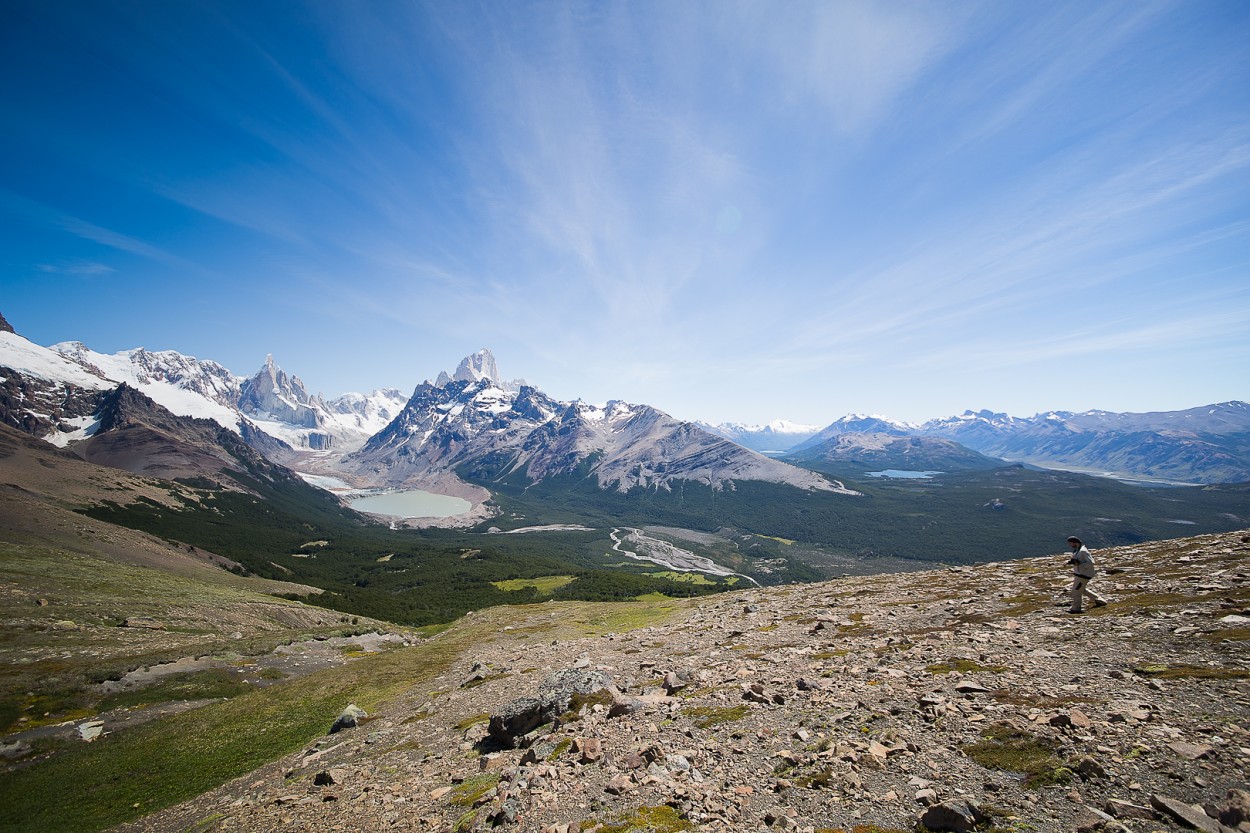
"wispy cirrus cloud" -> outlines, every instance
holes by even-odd
[[[777,409],[757,418],[836,416],[848,389],[864,389],[862,409],[880,410],[971,381],[1030,397],[1010,371],[1052,362],[1055,375],[1081,377],[1120,361],[1105,390],[1129,391],[1131,357],[1172,338],[1196,358],[1233,344],[1250,346],[1231,313],[1244,310],[1250,218],[1250,74],[1243,56],[1250,15],[1236,5],[1139,2],[1025,4],[818,2],[406,4],[260,6],[228,15],[210,5],[76,15],[28,57],[35,67],[49,49],[67,67],[89,52],[108,75],[98,84],[76,68],[58,89],[71,106],[19,98],[23,141],[69,172],[55,188],[16,187],[7,206],[68,250],[28,254],[35,271],[93,263],[161,266],[133,271],[191,293],[201,277],[228,275],[222,294],[247,292],[259,320],[306,319],[411,369],[421,354],[493,346],[504,364],[563,395],[620,396],[701,415],[753,418],[732,408]],[[1072,331],[1088,332],[1087,353],[1067,342]],[[806,414],[784,411],[804,395]],[[43,129],[57,140],[36,149]]]
[[[102,263],[83,261],[75,261],[52,264],[37,264],[36,268],[42,273],[49,274],[88,278],[100,277],[115,272],[115,268]]]

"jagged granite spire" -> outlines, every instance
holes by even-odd
[[[289,376],[274,363],[272,354],[268,354],[263,367],[251,378],[242,385],[242,394],[239,401],[239,408],[243,413],[254,416],[266,416],[296,425],[309,428],[321,427],[324,419],[313,397],[309,395],[302,382],[298,377]]]
[[[504,380],[501,376],[494,356],[490,349],[484,348],[461,360],[454,374],[449,374],[445,371],[441,371],[433,383],[434,387],[442,388],[454,382],[474,383],[484,380],[499,388],[513,393],[517,392],[528,383],[523,379]]]
[[[489,349],[484,348],[464,358],[451,378],[457,381],[474,382],[485,379],[497,385],[501,382],[495,358]]]

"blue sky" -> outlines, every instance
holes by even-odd
[[[648,403],[686,420],[827,423],[851,411],[918,421],[982,407],[1024,416],[1050,409],[1169,410],[1250,396],[1250,3],[1238,2],[854,2],[410,3],[397,0],[179,3],[9,0],[0,15],[0,313],[37,344],[79,339],[95,350],[174,349],[251,375],[268,355],[323,394],[415,385],[485,345],[508,377],[523,377],[560,399]]]

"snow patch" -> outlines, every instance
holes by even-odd
[[[54,430],[41,439],[60,448],[65,448],[71,444],[84,440],[92,436],[98,431],[101,422],[95,415],[62,420],[61,426],[71,425],[75,427],[73,431]]]
[[[14,369],[24,374],[54,382],[95,390],[108,390],[116,385],[91,373],[81,366],[52,349],[41,347],[14,333],[0,330],[0,365]]]

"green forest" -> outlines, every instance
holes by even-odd
[[[301,600],[347,613],[415,625],[447,622],[471,610],[493,605],[534,603],[545,599],[618,600],[658,593],[674,597],[716,592],[735,586],[736,578],[686,582],[658,565],[624,558],[612,550],[612,528],[660,526],[719,533],[701,545],[677,538],[672,542],[764,584],[816,581],[833,575],[825,556],[896,570],[899,564],[960,564],[1059,552],[1067,535],[1076,534],[1096,547],[1245,527],[1249,492],[1243,487],[1149,489],[1077,474],[1016,467],[945,474],[929,480],[878,481],[842,468],[825,471],[861,495],[812,492],[756,481],[737,482],[721,489],[679,480],[670,490],[635,488],[625,493],[599,487],[588,469],[536,483],[485,480],[486,469],[460,473],[491,488],[496,516],[473,529],[392,529],[342,506],[332,495],[294,478],[241,475],[236,479],[252,493],[224,489],[208,480],[181,483],[198,498],[177,510],[153,501],[96,506],[86,514],[229,557],[250,574],[308,584],[326,591]],[[573,579],[544,595],[531,586],[505,591],[495,583],[560,575]],[[499,530],[558,523],[584,525],[591,530],[500,534]]]

